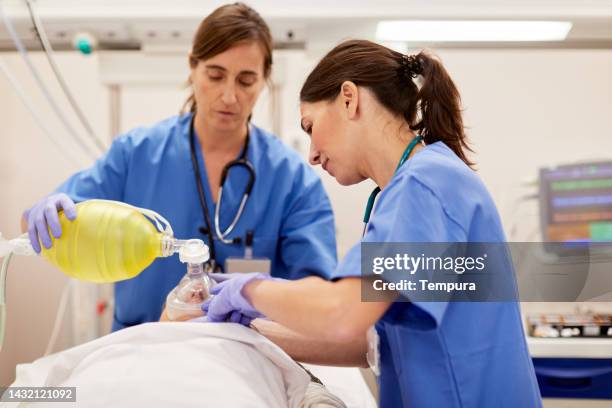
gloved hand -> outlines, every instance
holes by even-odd
[[[203,303],[202,309],[207,315],[207,321],[212,322],[223,322],[228,321],[248,326],[252,320],[259,317],[263,317],[263,315],[257,311],[243,295],[242,290],[246,284],[254,280],[272,280],[271,276],[267,274],[257,273],[246,273],[224,274],[214,273],[210,276],[219,283],[213,287],[210,292],[213,296]]]
[[[61,227],[58,215],[58,210],[63,209],[66,216],[71,221],[75,219],[77,215],[77,209],[75,204],[70,197],[63,193],[53,194],[41,200],[24,213],[24,217],[28,225],[28,233],[31,244],[36,253],[41,253],[39,238],[45,248],[49,249],[53,244],[49,235],[49,228],[54,238],[59,238],[62,233]]]

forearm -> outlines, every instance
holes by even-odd
[[[332,294],[334,284],[315,277],[311,277],[295,281],[254,281],[245,287],[244,293],[254,307],[265,315],[271,320],[276,321],[297,332],[306,335],[311,334],[318,337],[324,336],[329,326],[329,321],[340,317],[339,309],[343,300]]]
[[[266,280],[254,281],[244,287],[244,294],[254,307],[272,320],[280,323],[292,330],[304,335],[335,342],[348,342],[364,336],[367,329],[379,319],[391,303],[392,299],[387,302],[361,302],[361,278],[346,278],[336,282],[325,281],[319,278],[312,277],[295,281],[274,281]]]
[[[341,343],[322,340],[311,336],[306,336],[293,331],[278,323],[269,320],[261,319],[256,319],[250,324],[253,328],[276,344],[295,360],[306,363],[323,365],[342,366],[352,366],[367,367],[366,353],[367,351],[367,345],[365,336],[352,342],[345,343]]]

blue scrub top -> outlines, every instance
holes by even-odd
[[[228,238],[243,237],[241,245],[228,245],[215,241],[217,260],[222,266],[228,256],[242,257],[244,253],[244,238],[248,230],[254,231],[253,253],[255,257],[268,257],[272,264],[271,271],[273,276],[292,279],[315,275],[325,278],[336,266],[336,247],[333,215],[330,203],[318,176],[297,154],[272,135],[251,125],[247,157],[254,167],[256,178],[252,191],[241,218]],[[195,175],[190,157],[189,133],[191,114],[168,118],[150,127],[137,128],[115,139],[109,151],[90,168],[73,175],[56,190],[66,193],[76,202],[97,198],[121,201],[136,206],[156,211],[170,222],[177,238],[184,239],[199,238],[208,243],[208,236],[199,232],[199,228],[206,225],[199,199]],[[159,319],[166,296],[186,272],[186,266],[175,256],[158,259],[137,277],[115,284],[115,304],[113,330]],[[221,230],[227,228],[236,213],[247,182],[247,172],[242,167],[232,167],[224,185],[220,218]],[[214,217],[215,204],[212,198],[200,146],[196,136],[196,149],[211,221]]]
[[[445,407],[541,407],[541,400],[532,362],[529,355],[523,330],[519,307],[516,302],[395,302],[376,325],[380,340],[380,407]],[[442,141],[427,146],[407,161],[394,176],[389,185],[382,191],[364,237],[366,242],[505,242],[505,236],[494,202],[480,179]],[[361,275],[360,243],[351,249],[334,274],[334,278]],[[407,291],[398,293],[409,300],[411,294]]]

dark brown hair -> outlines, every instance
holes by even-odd
[[[260,15],[253,9],[243,3],[238,2],[219,7],[204,19],[200,24],[194,38],[189,63],[192,68],[196,66],[199,61],[211,58],[241,43],[253,41],[259,43],[264,54],[264,77],[268,78],[271,72],[273,42],[269,27]],[[196,112],[196,102],[193,93],[183,105],[183,111],[187,110],[192,112]]]
[[[426,144],[442,141],[463,161],[469,166],[473,165],[466,155],[466,150],[472,151],[467,142],[462,119],[459,92],[442,64],[432,56],[423,51],[417,55],[409,57],[378,44],[364,40],[350,40],[342,43],[329,52],[318,64],[307,78],[300,92],[300,101],[310,103],[335,100],[340,92],[342,83],[347,80],[371,90],[377,99],[384,107],[395,115],[402,116],[411,128],[423,137]],[[422,86],[419,88],[413,79],[422,76]]]

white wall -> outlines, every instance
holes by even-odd
[[[568,50],[442,50],[439,54],[461,90],[468,133],[473,143],[480,175],[490,189],[502,213],[504,222],[508,227],[513,215],[512,202],[521,189],[519,184],[523,179],[535,177],[537,169],[542,165],[594,158],[612,158],[612,51]],[[0,157],[0,173],[2,177],[0,227],[5,236],[14,237],[19,233],[20,212],[80,167],[64,159],[36,126],[4,77],[0,76],[0,118],[2,122]],[[67,279],[40,258],[15,259],[9,274],[7,339],[0,357],[0,384],[11,383],[15,364],[33,360],[43,352],[50,332],[61,290]],[[286,51],[275,55],[275,80],[283,85],[279,102],[281,138],[307,155],[307,138],[299,128],[298,92],[303,80],[317,59],[300,51]],[[101,84],[96,55],[85,57],[72,53],[62,53],[58,61],[82,107],[100,135],[109,140],[109,124],[108,91]],[[161,119],[178,111],[187,92],[180,86],[186,77],[180,74],[176,84],[126,87],[122,94],[122,130]],[[373,185],[366,183],[350,188],[339,187],[327,174],[321,174],[336,213],[339,252],[343,254],[361,236],[363,208]],[[32,95],[38,95],[33,81],[16,54],[4,53],[0,57]],[[37,96],[35,100],[47,124],[60,139],[63,147],[74,152],[78,151],[54,118],[42,98]],[[269,95],[263,95],[253,121],[267,128],[273,127],[268,107]],[[36,64],[43,70],[46,81],[68,111],[42,55],[34,55]],[[534,212],[526,207],[520,231],[532,231],[537,225]],[[68,312],[58,348],[68,347],[72,337]],[[83,159],[85,165],[92,161]]]
[[[81,156],[79,163],[70,162],[44,135],[34,122],[5,77],[0,74],[0,119],[2,126],[0,133],[0,174],[1,178],[0,201],[2,205],[0,215],[0,231],[6,237],[12,238],[20,233],[19,220],[23,210],[54,188],[72,173],[92,161]],[[40,257],[24,258],[15,257],[8,274],[7,315],[6,339],[0,358],[0,384],[9,384],[13,377],[15,363],[34,360],[43,353],[49,337],[62,288],[67,284],[68,279]],[[86,58],[73,53],[59,57],[58,63],[82,107],[100,136],[109,139],[107,121],[106,91],[99,83],[96,57]],[[78,155],[78,149],[53,116],[20,58],[12,53],[2,53],[0,58],[22,85],[33,100],[46,125],[62,147],[74,155]],[[32,55],[33,62],[40,69],[49,86],[65,111],[69,113],[69,107],[61,95],[43,55]],[[68,312],[58,343],[58,348],[65,348],[71,344],[71,326]]]

